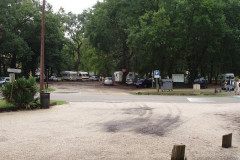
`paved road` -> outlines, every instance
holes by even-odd
[[[134,87],[118,86],[104,86],[100,83],[92,82],[82,82],[74,83],[69,82],[61,84],[57,83],[51,85],[50,88],[55,88],[56,92],[51,93],[51,99],[58,100],[62,100],[72,102],[129,102],[149,102],[172,103],[212,103],[221,104],[234,103],[240,103],[240,96],[236,96],[232,95],[231,97],[211,97],[177,96],[152,96],[134,95],[130,94],[132,93],[142,91]],[[214,88],[206,90],[214,92]],[[191,89],[186,89],[189,90]]]
[[[101,94],[102,95],[95,94],[91,94],[85,93],[87,94],[71,93],[51,93],[51,99],[58,100],[62,100],[72,102],[115,102],[115,103],[119,102],[123,103],[124,102],[150,102],[171,103],[214,103],[219,104],[236,103],[240,103],[240,96],[224,97],[206,97],[176,96],[152,96],[134,95],[128,94],[130,95],[114,94],[109,94],[105,95]]]

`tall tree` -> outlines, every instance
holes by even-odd
[[[81,58],[82,54],[81,51],[84,39],[84,27],[85,15],[83,14],[74,14],[70,12],[69,13],[65,15],[65,23],[67,35],[68,35],[71,41],[68,44],[69,52],[74,56],[76,55],[77,58],[75,64],[75,70],[78,71],[79,71],[80,66],[81,62]]]

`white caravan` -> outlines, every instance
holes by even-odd
[[[79,73],[78,71],[78,78],[81,80],[89,80],[89,76],[88,72],[84,72],[80,71]]]
[[[126,78],[127,79],[133,79],[131,80],[135,79],[135,76],[138,75],[134,72],[129,72]]]
[[[234,73],[224,73],[226,74],[222,74],[221,81],[221,88],[224,89],[228,90],[228,88],[227,81],[231,78],[233,82],[232,89],[234,89],[234,84],[235,80]]]
[[[71,71],[65,71],[61,72],[62,76],[62,80],[74,81],[78,79],[77,72]]]
[[[115,73],[114,71],[113,78],[115,82],[122,82],[122,80],[123,72],[121,71],[116,71]]]

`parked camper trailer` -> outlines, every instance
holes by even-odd
[[[225,90],[225,89],[228,90],[228,88],[227,81],[231,78],[233,82],[232,89],[234,89],[234,82],[235,80],[234,73],[224,73],[226,74],[222,74],[221,81],[221,88]]]
[[[78,72],[78,78],[82,80],[89,80],[89,76],[88,72]]]
[[[127,79],[135,79],[136,73],[134,72],[129,72],[126,78]]]
[[[122,82],[122,80],[123,72],[121,71],[116,71],[115,73],[114,71],[113,78],[115,82]]]
[[[113,75],[113,78],[115,82],[122,82],[123,78],[123,72],[121,71],[115,71]],[[126,80],[129,79],[133,80],[133,78],[134,80],[137,74],[134,72],[129,72],[127,76],[126,75]]]
[[[60,73],[63,75],[62,76],[62,80],[74,81],[77,80],[78,76],[77,77],[77,72],[71,71],[64,71]]]

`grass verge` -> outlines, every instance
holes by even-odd
[[[158,94],[156,91],[144,91],[140,92],[132,92],[133,95],[153,95],[168,96],[195,96],[210,97],[226,97],[230,95],[220,94],[216,94],[212,92],[204,91],[200,92],[200,94],[194,94],[193,91],[167,91],[161,92],[161,90]]]
[[[50,104],[60,105],[67,104],[69,103],[65,101],[62,101],[50,100]]]
[[[3,99],[1,97],[0,102],[0,108],[4,108],[13,107],[14,105],[10,103],[8,103]]]
[[[0,98],[0,109],[3,108],[9,108],[14,107],[14,105],[10,103],[7,103],[4,99]],[[50,100],[50,104],[53,104],[50,106],[59,105],[68,104],[68,102],[64,101],[62,101]],[[40,101],[39,102],[40,104]]]

